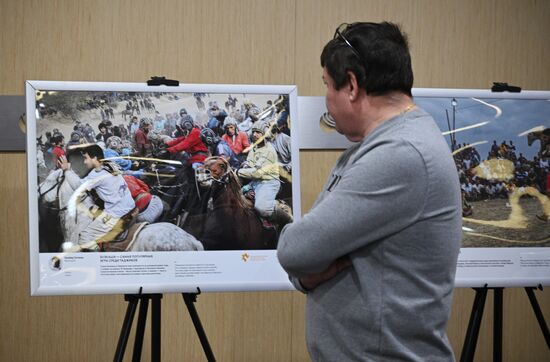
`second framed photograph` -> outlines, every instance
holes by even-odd
[[[455,285],[459,287],[528,287],[550,285],[550,120],[550,91],[493,92],[488,90],[462,89],[417,88],[412,90],[415,104],[433,117],[453,156],[460,183],[462,204],[463,228],[462,246],[458,259]],[[344,149],[353,144],[336,131],[335,121],[327,111],[324,97],[299,97],[300,121],[300,149]]]

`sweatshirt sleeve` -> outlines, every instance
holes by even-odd
[[[189,148],[190,144],[190,142],[189,137],[187,137],[180,142],[174,145],[167,148],[167,149],[170,153],[174,153],[186,150]]]
[[[166,143],[167,147],[171,147],[176,145],[177,144],[181,142],[186,138],[184,137],[178,137]]]
[[[278,245],[278,257],[282,266],[290,276],[299,277],[323,271],[335,260],[406,228],[418,220],[424,206],[428,184],[426,165],[420,153],[409,143],[403,140],[393,140],[364,153],[355,155],[350,165],[345,167],[341,175],[336,168],[325,187],[326,196],[311,209],[300,221],[289,224],[282,231]],[[408,182],[414,178],[416,182]]]
[[[238,132],[238,137],[241,139],[243,150],[250,146],[249,139],[247,134],[243,132]]]
[[[119,158],[114,161],[120,166],[121,170],[125,171],[129,170],[132,166],[132,161],[128,159]]]
[[[190,134],[186,137],[180,142],[175,144],[167,149],[170,153],[174,153],[184,151],[189,152],[190,148],[197,144],[201,142],[198,131],[199,130],[195,131],[197,129],[193,129]]]
[[[147,137],[145,133],[141,132],[136,132],[135,136],[136,144],[138,145],[142,145],[146,144],[147,140]]]

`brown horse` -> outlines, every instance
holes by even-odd
[[[265,227],[261,220],[254,211],[253,204],[242,195],[240,182],[226,160],[221,157],[211,157],[205,160],[205,169],[209,174],[208,180],[211,190],[208,209],[202,234],[200,238],[206,250],[239,250],[262,249],[275,249],[277,244],[277,233],[275,227]]]

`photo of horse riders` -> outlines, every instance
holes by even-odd
[[[278,234],[286,224],[293,221],[291,126],[288,95],[282,94],[257,94],[84,91],[40,91],[36,91],[36,124],[39,252],[188,251],[277,249]]]

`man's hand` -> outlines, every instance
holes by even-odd
[[[321,284],[333,278],[343,270],[351,266],[352,264],[350,259],[346,256],[337,259],[333,262],[329,266],[325,271],[315,274],[309,275],[305,277],[299,279],[303,287],[307,290],[312,290]]]
[[[60,168],[65,171],[69,169],[70,169],[70,164],[67,159],[66,156],[63,155],[58,158],[58,161],[57,161]]]

